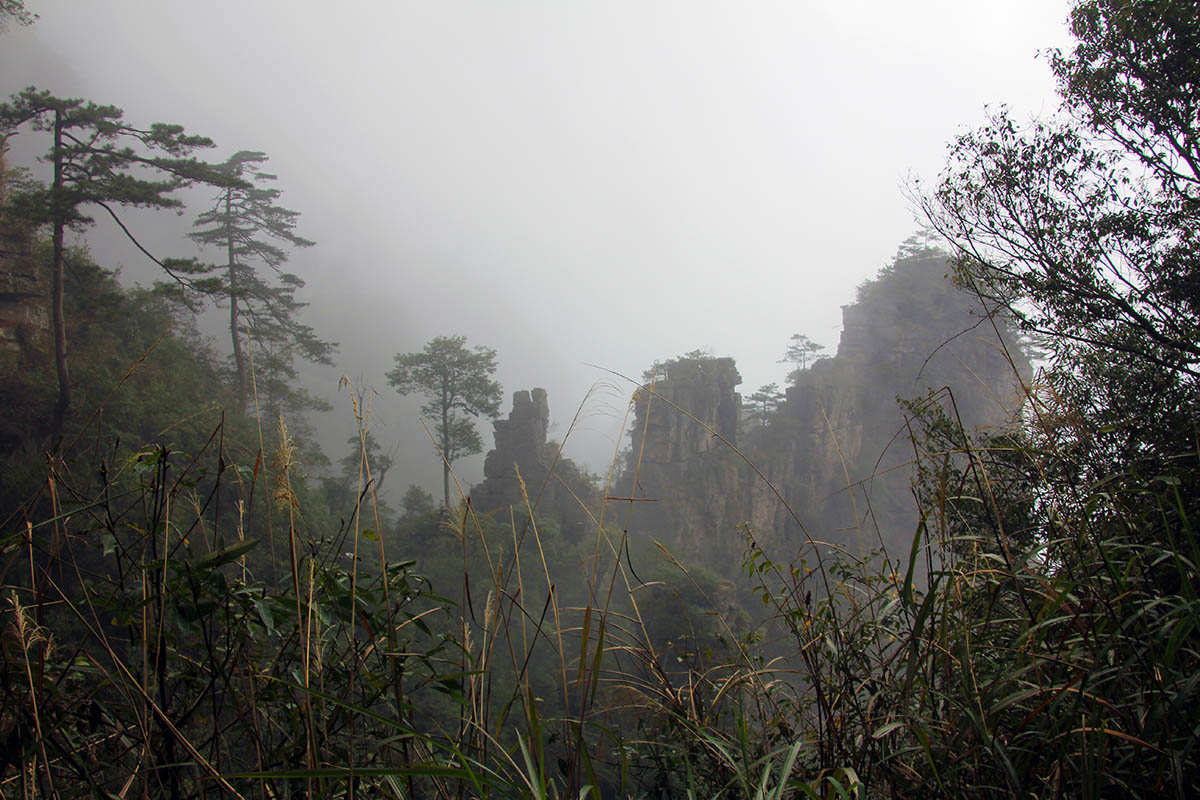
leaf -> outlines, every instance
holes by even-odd
[[[274,635],[276,632],[274,618],[269,605],[265,598],[256,598],[253,602],[260,618],[269,634]]]
[[[916,563],[926,531],[926,518],[923,514],[913,538],[910,552],[908,565],[903,585],[902,595],[906,606],[911,608],[913,604],[913,580]]]
[[[881,726],[872,733],[872,738],[876,739],[880,739],[899,728],[903,727],[905,723],[902,721],[896,720]]]
[[[198,569],[212,569],[235,560],[259,544],[261,537],[252,537],[240,541],[219,550],[210,553],[197,560],[194,565]]]

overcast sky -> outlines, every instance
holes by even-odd
[[[5,95],[27,85],[120,106],[132,122],[170,121],[217,140],[213,161],[245,148],[267,151],[286,206],[303,213],[298,232],[319,245],[294,254],[289,267],[308,281],[309,323],[340,345],[337,370],[306,370],[315,392],[334,402],[338,412],[318,421],[326,448],[353,431],[349,399],[336,388],[341,373],[376,385],[377,436],[405,462],[387,479],[394,492],[413,481],[436,489],[441,473],[416,418],[418,401],[399,399],[383,379],[394,353],[418,350],[432,336],[459,333],[498,350],[504,394],[536,385],[548,389],[555,434],[561,436],[594,382],[607,382],[586,406],[584,427],[567,449],[598,473],[607,468],[631,389],[592,365],[637,376],[652,362],[698,348],[737,358],[746,394],[788,372],[778,361],[792,333],[802,332],[833,351],[855,286],[879,271],[917,226],[902,188],[911,175],[934,181],[951,137],[982,122],[986,105],[1006,103],[1022,118],[1048,114],[1058,107],[1044,49],[1068,45],[1066,0],[791,0],[787,2],[354,1],[104,0],[73,2],[26,0],[40,21],[0,37],[0,88]],[[168,217],[140,220],[144,234],[175,256],[195,253],[181,237],[189,222]],[[137,257],[97,230],[96,248],[131,281],[152,278]],[[481,479],[481,458],[461,465],[465,481]]]

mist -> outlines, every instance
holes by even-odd
[[[552,438],[562,438],[579,410],[565,453],[596,473],[605,473],[617,449],[635,379],[653,362],[698,349],[737,359],[744,394],[787,375],[780,358],[794,332],[836,349],[843,306],[918,227],[904,190],[915,179],[933,180],[942,167],[946,141],[982,120],[987,104],[1005,100],[1018,116],[1044,116],[1056,109],[1053,80],[1040,51],[1065,39],[1066,2],[952,3],[622,3],[591,7],[561,4],[283,3],[150,4],[129,2],[31,5],[37,24],[8,31],[0,49],[0,89],[9,94],[28,85],[121,107],[130,121],[174,121],[217,142],[212,162],[243,148],[266,151],[284,206],[302,213],[297,231],[318,245],[291,253],[288,268],[306,280],[304,321],[339,346],[335,368],[304,366],[306,388],[335,407],[313,418],[319,444],[336,460],[354,428],[348,393],[337,389],[342,374],[371,387],[372,431],[398,459],[384,489],[439,485],[440,469],[418,415],[419,398],[400,398],[383,378],[395,354],[417,351],[433,336],[457,334],[497,350],[504,396],[537,386],[548,390]],[[162,276],[103,221],[86,237],[95,255],[132,284]],[[135,216],[135,230],[156,253],[200,255],[185,239],[191,216]],[[481,478],[482,456],[454,465],[468,485]],[[223,317],[217,312],[202,323],[220,348]]]

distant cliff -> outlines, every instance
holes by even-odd
[[[732,448],[737,446],[741,399],[735,389],[742,381],[732,358],[681,357],[658,366],[656,375],[635,397],[635,420],[631,433],[631,444],[615,493],[622,497],[633,497],[630,530],[655,536],[683,555],[711,563],[735,559],[739,564],[742,545],[736,526],[750,517],[744,463]]]
[[[746,543],[738,528],[748,526],[758,542],[785,560],[800,556],[810,537],[840,547],[854,556],[884,547],[893,559],[906,556],[918,521],[911,493],[913,446],[899,399],[917,399],[948,385],[962,420],[970,430],[1008,424],[1018,404],[1018,384],[1010,356],[1016,361],[1016,373],[1028,374],[1028,363],[1002,324],[1000,341],[991,320],[981,316],[974,299],[951,284],[944,253],[910,247],[874,280],[860,287],[857,302],[843,307],[843,330],[837,354],[798,372],[777,409],[764,420],[741,424],[738,371],[732,359],[683,357],[663,364],[661,377],[638,393],[631,445],[617,494],[634,497],[630,530],[658,537],[682,555],[726,572],[737,569]],[[736,446],[755,467],[750,466],[729,445]]]

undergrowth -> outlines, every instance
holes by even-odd
[[[1194,453],[1180,455],[1181,475],[1091,475],[1055,442],[1068,415],[1049,392],[1030,389],[1024,427],[980,440],[964,433],[947,390],[910,407],[916,498],[921,513],[910,551],[857,558],[810,541],[785,556],[766,552],[747,527],[744,576],[766,615],[754,621],[716,614],[712,623],[725,650],[667,650],[648,622],[657,582],[639,580],[615,498],[591,510],[592,539],[563,556],[536,510],[539,486],[503,522],[479,517],[467,502],[435,514],[439,535],[459,549],[458,585],[430,583],[404,541],[385,544],[366,448],[367,412],[355,405],[364,450],[357,505],[315,530],[293,485],[295,452],[283,420],[263,439],[274,453],[228,448],[218,423],[199,452],[183,453],[162,440],[131,450],[53,459],[36,498],[10,520],[3,543],[3,671],[0,675],[0,794],[6,797],[299,797],[492,798],[675,797],[714,798],[1195,796],[1198,778],[1197,542],[1188,477]],[[708,584],[663,548],[665,563],[700,594]]]

